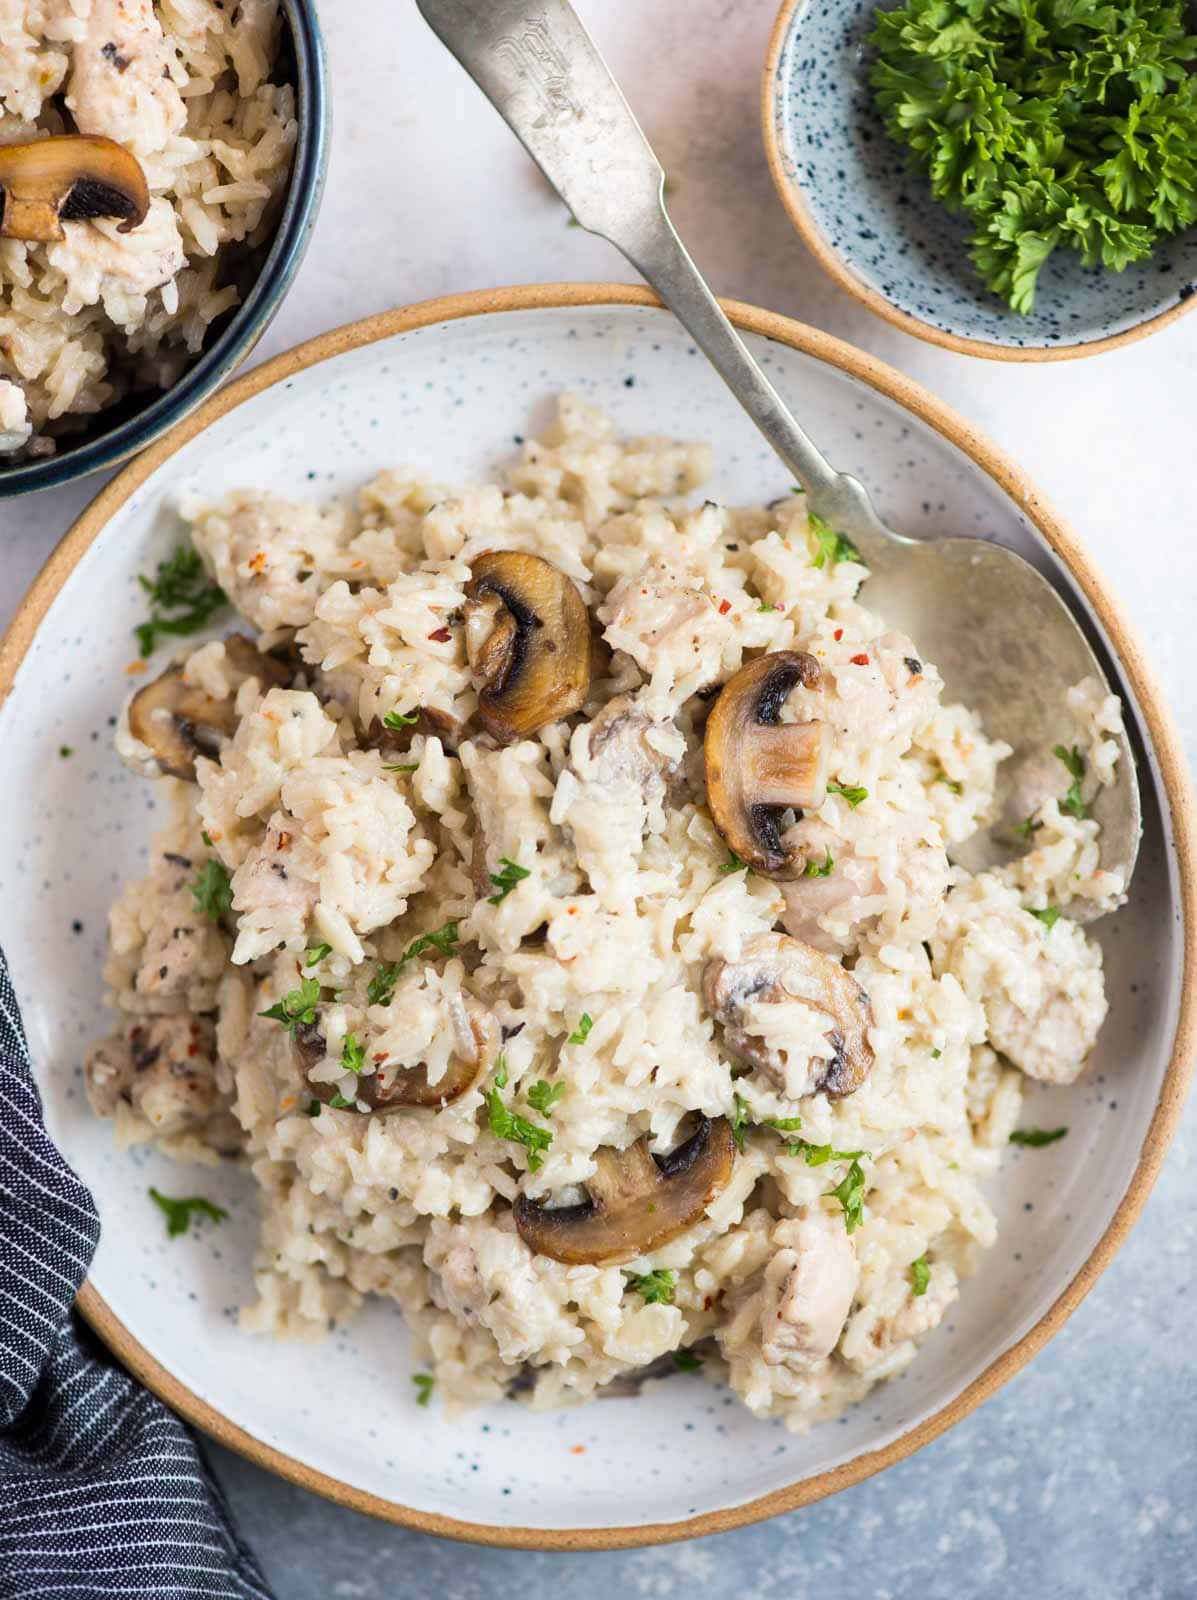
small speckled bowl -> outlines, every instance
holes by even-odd
[[[163,393],[144,395],[105,410],[77,437],[62,440],[55,456],[0,464],[0,500],[59,485],[120,464],[155,441],[194,410],[244,361],[276,315],[303,259],[317,216],[327,164],[328,119],[327,66],[315,0],[281,0],[288,30],[284,41],[297,93],[298,134],[288,190],[275,232],[248,293],[228,318],[214,325],[217,331],[176,383]]]
[[[928,181],[907,167],[904,151],[887,136],[868,83],[875,0],[785,0],[772,35],[764,71],[762,116],[766,151],[777,190],[801,238],[840,285],[879,315],[910,334],[961,353],[1012,361],[1063,360],[1107,351],[1157,331],[1197,304],[1197,228],[1163,242],[1149,260],[1120,273],[1083,267],[1073,251],[1056,251],[1041,274],[1034,313],[1020,316],[984,287],[967,256],[968,224],[932,198]]]

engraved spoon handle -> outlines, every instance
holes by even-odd
[[[423,16],[510,126],[583,227],[613,243],[653,287],[698,344],[781,459],[805,488],[813,511],[860,543],[866,557],[878,558],[891,534],[880,522],[861,483],[835,470],[790,412],[721,309],[674,228],[664,204],[664,172],[611,73],[568,0],[416,0]]]

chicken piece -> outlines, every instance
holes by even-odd
[[[765,1269],[760,1320],[763,1360],[770,1366],[786,1366],[795,1370],[809,1370],[828,1357],[840,1339],[857,1287],[860,1272],[855,1246],[840,1220],[817,1208],[799,1218],[780,1221],[771,1234],[775,1252]]]
[[[669,779],[685,755],[685,739],[671,722],[654,720],[625,695],[610,701],[591,723],[575,731],[571,744],[571,764],[559,781],[551,813],[552,820],[570,827],[578,859],[605,908],[612,910],[626,909],[634,897],[632,872],[646,830],[657,834],[666,826],[663,805]]]
[[[80,133],[107,136],[137,152],[152,155],[162,152],[171,136],[180,133],[186,125],[186,108],[170,73],[175,55],[167,43],[152,0],[92,0],[85,37],[74,46],[65,102]]]
[[[114,221],[64,222],[65,240],[48,246],[48,260],[69,280],[63,307],[69,312],[96,303],[114,290],[143,296],[170,282],[187,263],[176,217],[170,201],[160,197],[152,200],[145,220],[135,231],[122,235]]]
[[[490,1299],[490,1292],[483,1278],[477,1252],[469,1237],[462,1235],[451,1244],[440,1264],[440,1297],[449,1313],[461,1321],[470,1322],[475,1320]]]
[[[91,1107],[100,1117],[115,1118],[122,1104],[129,1107],[161,1140],[192,1134],[222,1153],[233,1153],[241,1147],[241,1130],[230,1112],[231,1094],[219,1086],[214,1024],[208,1018],[179,1014],[141,1020],[93,1046],[85,1062],[85,1083]]]
[[[643,575],[619,579],[599,611],[608,645],[629,655],[650,681],[653,703],[663,709],[673,709],[702,687],[727,676],[727,666],[738,664],[738,654],[726,665],[724,658],[735,642],[735,618],[731,612],[721,616],[716,603],[691,574],[658,559]]]
[[[293,949],[301,948],[318,898],[321,863],[318,850],[298,832],[298,824],[284,812],[273,813],[261,844],[252,848],[231,879],[234,911],[238,914],[238,936],[231,960],[240,965],[281,944]]]
[[[1104,987],[1101,948],[1065,916],[1045,923],[1023,906],[1016,890],[989,872],[956,887],[946,900],[941,928],[931,943],[936,974],[950,973],[958,979],[968,996],[983,1008],[989,1043],[1028,1076],[1053,1084],[1072,1084],[1082,1072],[1108,1010]]]
[[[765,933],[748,940],[738,961],[711,960],[703,973],[703,998],[712,1015],[723,1027],[723,1045],[730,1054],[760,1069],[790,1101],[821,1090],[835,1098],[854,1092],[864,1081],[873,1065],[873,1051],[867,1037],[873,1018],[867,993],[842,965],[811,946],[782,934]]]
[[[860,758],[874,758],[878,750],[888,748],[897,756],[907,751],[916,733],[934,714],[941,684],[937,671],[919,658],[911,640],[901,633],[888,632],[865,642],[846,640],[819,654],[821,675],[818,687],[796,689],[790,701],[796,721],[824,721],[831,730],[838,759],[850,773]]]
[[[893,1309],[880,1309],[873,1303],[855,1313],[840,1350],[848,1366],[876,1381],[892,1375],[906,1366],[916,1353],[917,1342],[937,1327],[958,1294],[958,1277],[953,1267],[945,1261],[933,1261],[923,1295],[915,1295],[906,1275],[885,1289],[883,1302],[896,1303]]]

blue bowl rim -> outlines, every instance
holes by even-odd
[[[761,114],[765,153],[774,185],[795,230],[819,263],[845,291],[895,327],[927,342],[969,356],[1020,363],[1073,360],[1106,352],[1132,344],[1160,330],[1197,307],[1197,294],[1176,302],[1121,331],[1069,344],[1006,345],[949,332],[904,310],[856,274],[826,238],[807,203],[801,187],[787,169],[779,135],[780,66],[786,50],[813,0],[783,0],[768,44],[762,77]]]
[[[0,500],[62,485],[125,461],[164,434],[206,398],[247,356],[277,313],[307,250],[323,193],[328,157],[330,106],[326,49],[316,14],[316,0],[283,0],[295,52],[298,133],[286,198],[271,245],[249,293],[215,341],[205,349],[174,385],[118,426],[58,455],[25,461],[0,471]]]

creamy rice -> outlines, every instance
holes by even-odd
[[[296,133],[294,88],[271,80],[281,24],[276,0],[0,0],[0,146],[73,132],[112,138],[133,153],[143,169],[151,196],[148,216],[132,233],[119,233],[115,219],[64,222],[64,240],[50,244],[0,238],[0,452],[51,453],[57,437],[133,390],[169,388],[202,345],[210,325],[240,300],[230,260],[265,243],[288,177]]]
[[[1099,868],[1095,822],[1065,806],[1067,771],[1028,821],[1029,846],[1009,867],[970,877],[949,854],[990,817],[1002,747],[964,706],[941,705],[938,671],[855,598],[866,571],[811,523],[802,496],[737,510],[691,495],[710,470],[707,449],[653,438],[619,443],[607,418],[568,396],[546,439],[526,444],[502,483],[450,489],[406,468],[382,474],[349,504],[316,508],[248,490],[185,507],[197,548],[264,649],[289,648],[289,682],[267,684],[217,640],[186,657],[185,681],[235,706],[227,739],[190,782],[164,778],[172,819],[154,844],[152,871],[113,907],[107,980],[123,1023],[87,1065],[92,1101],[127,1142],[155,1139],[187,1160],[241,1153],[260,1189],[262,1232],[247,1330],[320,1337],[373,1293],[396,1299],[450,1409],[516,1393],[553,1407],[657,1374],[685,1349],[756,1412],[800,1428],[834,1415],[910,1360],[996,1236],[982,1184],[996,1172],[1020,1111],[1024,1076],[1069,1083],[1082,1071],[1106,1012],[1099,947],[1059,909],[1082,896],[1112,910],[1124,888]],[[815,657],[819,680],[791,692],[784,716],[830,730],[832,790],[785,835],[822,874],[781,881],[737,868],[710,815],[701,751],[713,694],[750,658],[796,649]],[[583,710],[502,748],[478,728],[478,685],[461,625],[473,563],[492,549],[538,554],[574,582],[604,640]],[[729,1175],[687,1228],[637,1258],[570,1264],[525,1243],[515,1201],[581,1202],[599,1153],[650,1136],[659,1155],[686,1138],[697,1116],[730,1121],[740,1142]],[[1085,755],[1084,799],[1114,776],[1118,704],[1085,683],[1060,708],[1060,743]],[[839,1099],[815,1087],[836,1052],[826,970],[867,993],[869,1074]],[[448,1105],[371,1115],[371,1076],[423,1063],[428,1084],[449,1083],[464,1039],[481,1039],[478,1077]],[[821,976],[807,995],[742,983],[734,1016],[712,996],[777,951]],[[316,1039],[266,1016],[307,978],[319,983]],[[191,890],[208,860],[230,878],[231,910],[206,917]],[[407,960],[380,997],[378,969],[450,922],[457,934]],[[123,721],[121,754],[144,770],[155,757]],[[379,747],[382,719],[420,714],[390,750]],[[508,1112],[535,1130],[530,1143],[509,1137]]]

